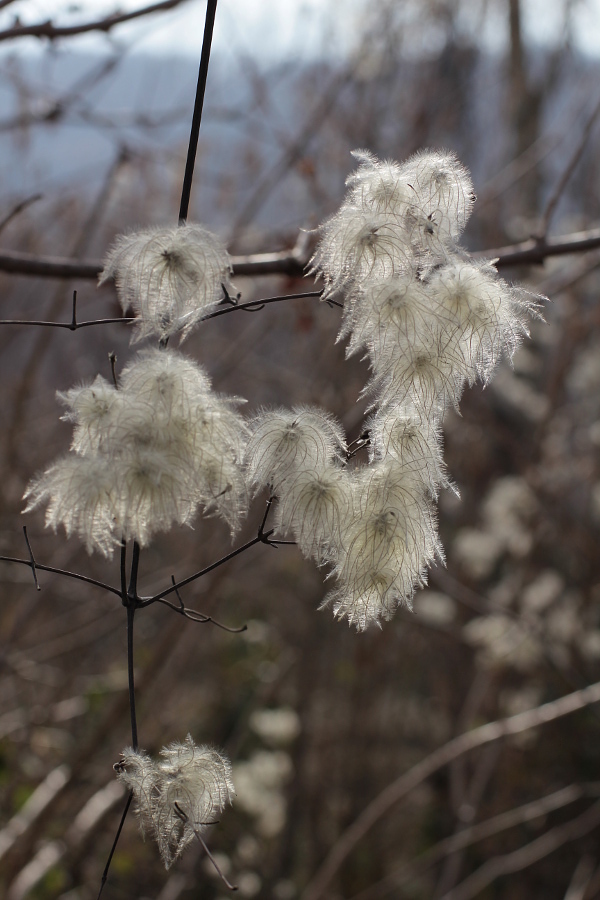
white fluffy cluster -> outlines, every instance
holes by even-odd
[[[223,296],[223,285],[228,285],[231,266],[227,251],[218,238],[202,226],[195,224],[186,224],[178,227],[153,229],[119,236],[107,256],[98,284],[114,278],[124,312],[131,308],[138,317],[135,340],[154,334],[163,341],[180,332],[182,341],[200,320]]]
[[[247,450],[251,480],[257,488],[269,483],[279,498],[279,525],[293,533],[304,553],[329,566],[337,583],[326,599],[338,617],[345,617],[361,630],[374,621],[390,617],[400,602],[409,604],[415,588],[425,583],[427,565],[443,555],[437,532],[434,503],[441,487],[449,486],[442,457],[441,424],[446,408],[457,405],[465,384],[489,379],[502,351],[510,356],[525,334],[528,314],[536,309],[537,299],[501,280],[491,263],[473,261],[457,244],[475,199],[469,174],[451,153],[425,151],[400,164],[380,161],[365,151],[356,151],[359,167],[347,182],[349,189],[341,209],[321,227],[321,239],[312,261],[312,271],[325,279],[324,299],[342,293],[345,309],[339,339],[348,338],[348,355],[366,350],[373,373],[367,389],[375,397],[369,422],[370,465],[352,470],[346,466],[341,428],[318,409],[266,412],[256,418]]]
[[[93,383],[57,394],[68,410],[63,418],[75,424],[70,454],[53,465],[27,487],[28,511],[47,502],[46,525],[56,529],[62,523],[68,536],[76,532],[90,552],[95,549],[108,556],[122,539],[133,539],[145,547],[156,532],[168,530],[174,524],[190,524],[200,504],[205,512],[219,514],[234,532],[247,505],[245,481],[241,465],[248,428],[235,408],[239,400],[216,396],[205,373],[194,361],[172,350],[143,350],[122,372],[118,390],[99,375]]]
[[[215,820],[235,794],[229,760],[222,754],[207,746],[197,746],[189,734],[183,743],[173,743],[160,751],[160,759],[154,760],[147,753],[127,748],[122,752],[120,762],[115,765],[118,779],[133,793],[142,832],[149,835],[157,842],[164,865],[168,869],[182,853],[188,844],[210,824],[215,824]]]

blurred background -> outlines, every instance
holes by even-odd
[[[241,635],[185,621],[165,608],[151,607],[135,618],[139,743],[150,752],[186,736],[224,748],[233,760],[237,799],[210,835],[210,847],[243,898],[302,899],[318,868],[360,812],[402,773],[464,731],[557,698],[600,680],[600,250],[502,270],[551,298],[531,337],[486,389],[472,387],[445,423],[445,456],[462,498],[446,493],[440,498],[440,527],[447,558],[414,603],[381,628],[357,634],[318,608],[327,590],[322,574],[294,548],[255,547],[183,591],[185,603],[231,626],[249,625]],[[588,0],[375,0],[255,2],[220,0],[190,216],[222,234],[233,255],[286,250],[339,206],[355,147],[400,160],[423,147],[447,147],[471,169],[479,198],[463,242],[472,252],[502,247],[544,232],[557,237],[600,227],[600,125],[594,117],[600,94],[600,3]],[[176,222],[206,5],[195,0],[108,30],[53,40],[12,36],[20,27],[42,22],[75,27],[114,12],[111,3],[0,2],[0,251],[99,260],[116,234],[133,227]],[[39,594],[27,567],[4,563],[0,568],[0,893],[9,900],[94,900],[124,801],[111,768],[129,737],[125,617],[118,600],[90,586],[39,572]],[[355,846],[321,896],[347,900],[468,898],[586,900],[600,896],[600,707],[593,707],[461,756],[389,808]],[[307,298],[208,321],[183,347],[208,369],[217,389],[245,397],[249,413],[266,404],[320,404],[342,419],[351,440],[361,432],[367,367],[335,343],[340,311]],[[1,326],[0,554],[26,558],[21,497],[31,477],[69,447],[70,435],[54,393],[109,371],[108,353],[117,352],[117,370],[132,356],[127,325],[77,330]],[[103,896],[107,900],[213,900],[227,892],[195,845],[167,874],[132,816],[125,825]],[[81,320],[120,315],[114,292],[88,279],[66,281],[0,272],[1,317],[69,321],[74,288]],[[222,557],[232,546],[222,523],[199,519],[194,528],[160,536],[141,558],[141,592],[152,593]],[[40,511],[25,518],[36,560],[117,584],[118,562],[87,555],[77,541],[45,532]],[[235,279],[244,300],[313,289],[311,279],[271,276]],[[254,502],[238,543],[255,535],[266,497]]]

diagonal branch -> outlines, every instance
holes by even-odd
[[[50,40],[96,31],[107,33],[119,24],[155,13],[173,9],[180,5],[185,0],[162,0],[162,2],[151,4],[127,13],[115,13],[102,19],[70,26],[55,26],[51,20],[31,25],[16,25],[10,28],[0,31],[0,41],[4,41],[24,37],[31,37],[46,38]]]
[[[441,900],[470,900],[477,896],[499,877],[521,871],[554,852],[563,845],[586,835],[600,824],[600,802],[597,802],[584,813],[568,822],[551,829],[538,838],[510,853],[490,859],[453,890],[444,896]]]
[[[494,816],[443,839],[420,855],[417,859],[403,864],[380,881],[354,895],[350,900],[379,900],[421,874],[447,855],[467,848],[478,842],[513,828],[518,825],[548,816],[552,812],[587,797],[598,796],[600,792],[600,783],[593,782],[584,785],[573,784],[525,804]]]
[[[375,824],[398,802],[434,773],[462,755],[474,749],[506,736],[518,734],[577,711],[600,701],[600,681],[587,687],[564,696],[559,699],[511,717],[486,724],[461,735],[436,750],[411,769],[387,786],[363,811],[340,837],[305,890],[301,900],[317,900],[323,896],[332,880],[356,845]]]

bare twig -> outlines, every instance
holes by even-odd
[[[133,793],[131,790],[128,795],[114,840],[106,863],[103,872],[97,900],[100,900],[108,875],[114,854],[116,850],[124,824],[128,814],[133,797]]]
[[[564,900],[584,900],[585,894],[593,876],[595,866],[594,861],[589,855],[584,855],[580,860],[574,871],[572,878],[564,898]]]
[[[578,164],[584,151],[593,127],[600,112],[600,98],[596,104],[584,128],[579,142],[574,152],[570,158],[548,201],[541,219],[539,234],[535,236],[542,240],[546,239],[551,221],[559,201],[565,189],[567,184]]]
[[[115,780],[111,780],[90,798],[77,815],[65,834],[64,839],[45,842],[11,883],[6,894],[6,900],[23,900],[44,877],[54,867],[70,852],[77,851],[99,828],[105,816],[122,797],[124,792],[123,785]]]
[[[69,767],[65,765],[61,765],[51,771],[34,791],[23,806],[7,823],[0,832],[0,861],[17,841],[39,818],[69,781],[71,773]]]
[[[532,238],[518,244],[472,253],[473,258],[494,259],[497,268],[528,264],[541,264],[548,258],[555,256],[580,253],[600,247],[600,229],[595,229],[543,240]]]
[[[428,869],[447,855],[467,848],[478,842],[508,830],[518,825],[536,820],[588,796],[598,796],[600,792],[600,783],[593,783],[581,785],[571,785],[519,807],[512,809],[465,829],[442,840],[427,850],[416,859],[400,866],[379,882],[354,895],[350,900],[379,900]]]
[[[127,13],[115,13],[107,17],[93,21],[70,26],[55,26],[50,20],[32,25],[15,25],[10,28],[0,31],[0,41],[4,41],[24,37],[31,37],[46,38],[50,40],[78,35],[95,31],[107,33],[118,25],[142,17],[176,8],[184,0],[162,0],[162,2],[151,4]]]
[[[18,202],[0,221],[0,233],[4,230],[9,223],[31,204],[42,198],[43,194],[37,193]]]
[[[436,750],[407,772],[388,785],[364,810],[340,837],[311,881],[302,896],[303,900],[316,900],[322,896],[344,862],[356,845],[365,835],[393,806],[434,773],[460,756],[478,747],[506,736],[518,734],[579,710],[600,701],[600,681],[587,687],[564,696],[559,699],[511,717],[486,724],[459,736]]]
[[[475,897],[499,877],[521,871],[552,853],[564,844],[584,836],[600,824],[600,802],[597,802],[584,813],[567,823],[556,827],[512,853],[490,859],[457,887],[442,898],[442,900],[470,900]]]
[[[267,305],[296,299],[309,298],[319,298],[323,295],[321,290],[304,292],[261,299],[241,304],[237,303],[219,309],[202,317],[201,321],[206,321],[236,311],[258,311]],[[83,322],[77,322],[74,315],[69,323],[34,320],[0,320],[0,325],[11,325],[57,327],[74,331],[84,327],[113,324],[129,324],[135,322],[135,317],[125,317],[91,320]],[[343,308],[342,304],[337,301],[327,298],[327,305]]]
[[[112,318],[84,321],[86,322],[72,322],[66,323],[37,320],[0,320],[0,325],[12,325],[35,326],[62,328],[74,331],[87,327],[100,325],[117,324],[129,324],[135,321],[135,317],[119,317],[117,318]]]
[[[178,602],[178,604],[173,603],[163,598],[158,601],[189,620],[203,624],[213,624],[219,628],[229,633],[241,633],[247,630],[247,624],[240,627],[233,627],[227,626],[211,617],[198,611],[186,607],[180,595],[174,576],[170,576]]]
[[[68,258],[36,255],[9,250],[3,250],[0,254],[0,270],[8,273],[36,277],[67,278],[87,280],[96,280],[103,268],[103,263],[99,260],[76,260]],[[261,253],[232,257],[233,276],[251,276],[277,274],[302,277],[308,260],[308,254],[301,259],[294,249],[270,253]]]
[[[205,842],[200,833],[179,804],[175,800],[174,805],[176,814],[183,823],[187,824],[191,827],[193,832],[219,876],[227,888],[232,891],[237,891],[238,887],[230,883],[226,876],[225,876]]]
[[[88,583],[101,588],[121,598],[121,591],[101,581],[76,573],[51,566],[44,565],[35,561],[34,565],[30,560],[16,558],[5,556],[0,556],[0,562],[10,562],[25,565],[33,569],[34,567],[39,571],[45,571],[61,575]]]
[[[591,229],[541,241],[533,238],[518,244],[472,253],[473,258],[497,259],[496,266],[501,268],[523,264],[541,264],[548,258],[555,256],[580,253],[600,247],[600,229]],[[96,280],[103,268],[103,263],[98,260],[75,260],[67,258],[45,256],[2,250],[0,254],[0,270],[8,273],[36,277]],[[308,258],[301,259],[292,251],[275,252],[232,257],[233,276],[280,275],[299,277],[304,274]]]

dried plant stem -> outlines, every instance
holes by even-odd
[[[302,896],[302,900],[317,900],[323,896],[332,880],[356,845],[373,826],[398,802],[435,772],[467,752],[503,737],[518,734],[576,711],[600,701],[600,681],[588,687],[517,715],[483,725],[457,737],[436,750],[390,784],[371,802],[340,837],[333,847]]]
[[[133,792],[130,792],[127,799],[120,821],[104,870],[102,875],[100,887],[97,900],[100,900],[103,890],[107,880],[113,856],[119,841],[123,826],[129,810],[133,797]]]
[[[190,198],[202,113],[211,49],[212,38],[217,4],[217,0],[208,0],[206,14],[202,49],[193,115],[186,164],[182,189],[179,217],[180,224],[186,223],[188,215]]]

